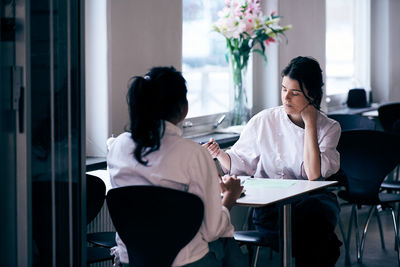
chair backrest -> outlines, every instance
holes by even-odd
[[[204,208],[202,200],[196,195],[186,192],[168,188],[155,186],[128,186],[109,190],[106,197],[109,212],[114,225],[120,237],[126,246],[128,251],[130,266],[171,266],[175,258],[181,249],[192,240],[198,231],[203,219],[204,213]]]
[[[367,117],[359,115],[349,114],[332,114],[328,116],[328,117],[337,121],[338,121],[342,129],[342,131],[355,130],[375,130],[375,122]]]
[[[396,131],[398,126],[397,124],[400,119],[400,102],[396,103],[393,103],[382,105],[378,108],[378,114],[379,120],[382,126],[385,131]]]
[[[100,211],[104,203],[105,199],[106,191],[106,187],[103,181],[99,177],[88,174],[86,174],[86,200],[87,204],[86,207],[87,224],[89,224],[97,215]]]
[[[350,131],[342,132],[337,149],[340,154],[341,169],[345,172],[347,179],[347,192],[350,199],[355,202],[361,204],[375,204],[379,199],[379,193],[380,185],[388,174],[399,164],[400,158],[400,144],[398,136],[386,132],[366,130],[358,130],[356,131]]]

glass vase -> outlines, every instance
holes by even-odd
[[[229,61],[230,69],[230,80],[231,82],[230,103],[231,125],[241,125],[246,124],[250,117],[250,109],[247,94],[247,64],[241,66],[232,56]]]

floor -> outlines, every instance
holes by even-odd
[[[397,261],[397,254],[394,248],[394,232],[391,218],[391,214],[389,210],[385,210],[380,213],[384,235],[386,250],[382,249],[381,246],[380,238],[377,221],[375,217],[373,217],[368,229],[364,252],[362,260],[362,263],[357,263],[355,244],[355,231],[353,227],[353,232],[350,255],[351,267],[387,267],[398,266]],[[272,258],[269,248],[261,248],[259,257],[257,267],[266,266],[271,267],[276,266],[280,266],[280,257],[278,253],[272,252]],[[348,222],[350,215],[352,209],[348,206],[343,206],[341,212],[341,216],[345,229],[347,229]],[[359,224],[364,225],[368,211],[368,207],[364,207],[359,210]],[[345,266],[345,250],[344,245],[341,248],[341,254],[336,266],[337,267]],[[341,241],[342,237],[340,233],[339,227],[337,227],[337,235]]]

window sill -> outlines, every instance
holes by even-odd
[[[106,169],[106,157],[86,157],[86,172],[92,171],[100,169]]]

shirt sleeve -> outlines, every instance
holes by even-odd
[[[204,241],[211,242],[221,237],[233,237],[234,229],[231,223],[229,210],[222,205],[221,192],[217,170],[212,158],[205,149],[201,148],[200,151],[193,156],[191,161],[192,165],[189,170],[189,172],[192,178],[189,187],[189,191],[197,195],[202,199],[204,206],[204,215],[203,224],[201,225]]]
[[[251,176],[255,174],[260,157],[260,153],[257,140],[259,139],[258,132],[258,128],[260,124],[259,118],[253,117],[247,124],[244,128],[241,134],[239,139],[232,147],[232,148],[226,151],[230,157],[231,161],[231,165],[230,174],[235,175],[247,175]]]
[[[341,128],[338,122],[334,122],[334,124],[327,130],[325,134],[322,138],[319,145],[321,158],[321,176],[326,178],[334,174],[339,170],[340,166],[340,155],[336,148],[338,144],[341,132]]]

